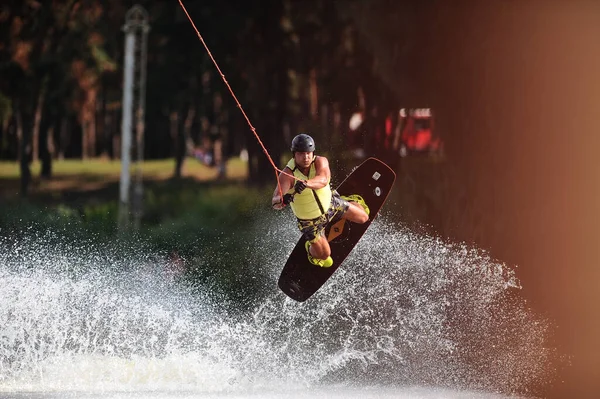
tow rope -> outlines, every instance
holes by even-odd
[[[268,151],[259,136],[242,106],[215,59],[195,24],[184,5],[182,0],[178,0],[180,5],[187,17],[208,54],[214,65],[228,89],[245,119],[255,137],[259,143],[264,153],[269,161],[275,172],[277,184],[280,196],[283,201],[283,194],[281,186],[279,182],[278,173],[281,173],[291,177],[296,180],[300,180],[294,176],[285,172],[277,167],[271,157]]]

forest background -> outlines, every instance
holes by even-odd
[[[600,5],[593,1],[460,2],[293,0],[260,1],[190,1],[186,6],[274,160],[285,159],[291,137],[299,131],[311,132],[324,153],[336,160],[341,176],[356,162],[347,148],[361,148],[367,156],[383,157],[398,172],[399,180],[392,202],[399,219],[447,239],[470,242],[509,264],[519,266],[519,276],[534,307],[558,321],[557,341],[575,360],[553,392],[557,397],[597,392],[599,319],[597,282],[600,278],[597,225],[600,220],[597,104],[600,97]],[[75,165],[119,162],[124,15],[135,2],[111,0],[12,1],[0,5],[0,159],[4,234],[12,234],[23,220],[40,219],[52,209],[100,216],[114,211],[117,184],[102,172],[97,180],[109,184],[106,198],[94,190],[65,189],[55,182]],[[177,209],[186,201],[209,224],[215,207],[198,199],[193,183],[210,191],[225,215],[233,203],[250,217],[252,206],[242,202],[250,191],[258,202],[274,183],[272,169],[176,1],[140,1],[150,14],[144,157],[160,171],[156,191],[148,184],[146,195],[154,198],[155,209]],[[402,158],[374,138],[388,115],[396,115],[400,107],[424,107],[434,109],[437,131],[444,140],[444,158]],[[219,142],[228,167],[234,184],[212,183],[219,175],[190,156],[190,145],[200,149],[205,142]],[[346,126],[351,114],[361,111],[367,116],[360,132],[349,138]],[[160,226],[166,215],[157,213],[146,220]],[[95,179],[82,172],[75,186]],[[237,159],[247,150],[247,162]]]

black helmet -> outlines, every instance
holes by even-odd
[[[315,145],[314,141],[312,137],[306,134],[299,134],[293,138],[291,146],[291,152],[315,152]]]

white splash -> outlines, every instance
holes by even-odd
[[[553,350],[545,348],[546,322],[530,312],[518,295],[519,283],[510,269],[475,249],[445,243],[437,239],[416,235],[379,217],[344,264],[320,291],[302,305],[289,299],[277,289],[276,282],[283,261],[299,237],[292,224],[275,215],[250,247],[267,251],[268,257],[254,249],[247,258],[271,259],[251,265],[268,275],[258,306],[233,315],[214,292],[193,290],[164,271],[168,261],[139,249],[125,256],[109,244],[99,247],[63,243],[49,248],[44,237],[33,236],[17,242],[0,239],[0,392],[96,391],[233,393],[312,389],[326,386],[431,386],[513,393],[523,391],[547,377],[547,364]],[[210,265],[210,259],[200,259],[201,263]]]

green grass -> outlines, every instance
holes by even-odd
[[[121,162],[100,159],[83,160],[65,160],[53,162],[52,178],[48,180],[39,180],[39,162],[32,163],[33,178],[29,195],[24,199],[15,194],[19,186],[19,166],[17,162],[0,162],[0,200],[5,199],[3,206],[6,210],[0,217],[0,226],[10,226],[17,229],[19,224],[35,224],[44,229],[44,225],[57,227],[66,224],[81,225],[92,233],[111,234],[115,232],[119,209],[120,173]],[[252,206],[264,200],[265,193],[259,189],[248,189],[244,181],[247,173],[247,163],[235,158],[227,162],[227,179],[217,180],[217,170],[206,166],[192,159],[186,159],[181,179],[172,179],[175,163],[172,159],[146,161],[141,165],[144,191],[142,229],[158,229],[163,225],[184,226],[188,224],[210,228],[232,223],[241,216],[247,216]]]
[[[93,158],[94,159],[82,160],[69,159],[65,160],[54,160],[52,163],[52,172],[54,177],[67,176],[92,175],[119,178],[121,171],[121,162],[107,159]],[[141,169],[144,176],[150,178],[160,178],[169,177],[174,174],[175,166],[175,159],[165,159],[163,160],[149,160],[142,162]],[[183,170],[183,175],[191,175],[201,179],[210,179],[216,177],[217,172],[215,168],[208,167],[189,157],[185,162]],[[9,179],[19,179],[20,173],[20,167],[18,161],[0,161],[0,178]],[[233,158],[227,163],[228,176],[232,178],[244,178],[247,174],[247,163],[242,161],[238,158]],[[41,168],[40,162],[32,162],[30,167],[33,176],[39,176]]]

